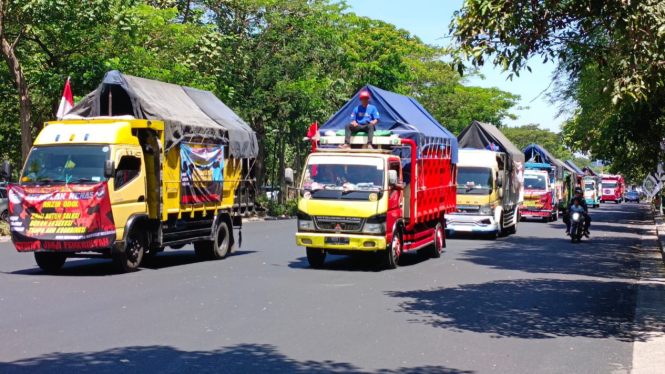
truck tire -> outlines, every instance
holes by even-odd
[[[440,258],[444,246],[444,242],[445,238],[443,228],[440,222],[436,226],[434,233],[434,242],[432,246],[428,247],[430,251],[430,258]]]
[[[403,242],[401,233],[397,230],[393,235],[392,241],[390,245],[386,249],[383,253],[383,260],[385,268],[389,269],[393,269],[397,268],[399,261],[403,248]]]
[[[209,240],[196,242],[194,243],[195,251],[198,257],[203,260],[218,260],[223,259],[227,256],[230,246],[230,231],[226,222],[223,219],[217,226],[215,233],[215,240]]]
[[[120,273],[125,273],[137,271],[143,259],[147,246],[147,238],[144,231],[135,226],[131,228],[131,232],[127,236],[124,249],[122,252],[113,252],[112,257],[116,270]]]
[[[551,218],[551,216],[546,216],[548,217],[542,217],[542,221],[543,223],[547,223],[550,222]]]
[[[519,216],[519,212],[515,212],[516,216],[517,215],[516,219],[514,219],[514,224],[508,228],[508,233],[509,235],[513,235],[517,233],[517,228],[518,222],[522,221],[521,220],[521,217]]]
[[[318,269],[322,268],[325,261],[326,255],[327,254],[325,250],[319,248],[315,248],[307,247],[306,250],[308,262],[311,268]]]
[[[49,273],[54,272],[61,269],[66,261],[67,255],[64,253],[42,252],[35,252],[34,255],[37,265],[45,272]]]

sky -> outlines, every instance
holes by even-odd
[[[448,37],[448,28],[454,12],[462,7],[463,0],[346,0],[349,10],[359,15],[381,20],[395,25],[399,28],[406,30],[417,36],[424,42],[428,44],[444,46],[448,45],[452,41]],[[542,92],[547,89],[551,82],[551,77],[555,67],[553,63],[543,64],[541,60],[534,59],[528,63],[532,69],[532,73],[525,71],[520,73],[520,77],[514,77],[512,81],[506,80],[507,74],[502,74],[501,68],[494,68],[492,64],[487,64],[479,71],[486,79],[473,78],[466,84],[472,86],[493,87],[522,96],[519,106],[530,108],[521,110],[512,110],[514,114],[518,116],[517,120],[505,119],[504,123],[510,126],[519,126],[534,123],[539,124],[544,128],[557,132],[565,117],[555,118],[557,111],[557,107],[547,102]]]

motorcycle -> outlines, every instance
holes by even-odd
[[[582,237],[584,234],[584,216],[582,213],[574,212],[571,216],[571,222],[570,231],[571,243],[575,243],[575,239],[576,241],[581,242]]]

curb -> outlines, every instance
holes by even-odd
[[[659,246],[664,263],[665,261],[665,217],[662,215],[657,214],[657,213],[652,207],[652,215],[656,229],[656,232]]]
[[[243,218],[243,223],[262,222],[269,221],[290,220],[296,219],[296,217],[292,217],[286,216],[288,217],[278,217],[266,216],[268,217],[263,217],[261,218],[257,217],[247,218]]]

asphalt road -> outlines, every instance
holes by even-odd
[[[245,224],[242,249],[221,262],[197,262],[192,250],[168,251],[157,257],[155,265],[132,274],[116,275],[109,260],[69,260],[60,275],[45,275],[35,266],[32,254],[18,254],[9,243],[0,244],[0,373],[356,373],[629,373],[634,341],[644,338],[633,326],[640,264],[638,256],[647,216],[647,205],[606,204],[593,211],[592,239],[573,245],[563,231],[563,223],[521,222],[516,235],[496,240],[448,239],[444,254],[438,259],[419,261],[415,254],[403,257],[404,265],[395,270],[377,270],[372,261],[338,256],[328,257],[326,270],[309,269],[303,249],[294,245],[295,221],[275,221]]]

